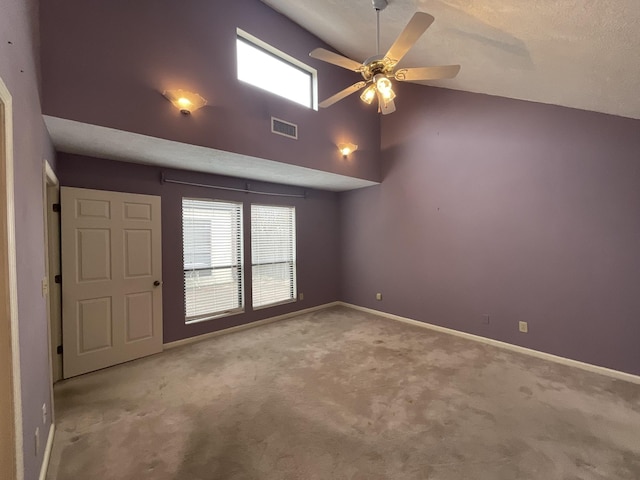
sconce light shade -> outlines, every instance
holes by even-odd
[[[358,149],[358,145],[356,145],[352,143],[342,143],[338,144],[338,146],[339,151],[340,151],[344,158]]]
[[[207,104],[207,100],[202,97],[198,94],[179,89],[177,90],[167,90],[162,93],[175,107],[179,109],[182,114],[188,115]]]

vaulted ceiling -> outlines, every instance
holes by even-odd
[[[637,0],[536,0],[532,1],[492,0],[389,0],[389,5],[381,14],[381,50],[385,52],[416,11],[424,11],[434,16],[436,20],[400,64],[407,67],[428,65],[459,64],[463,67],[456,79],[425,83],[447,88],[564,106],[640,119],[640,5]],[[361,61],[376,53],[376,16],[371,0],[262,0],[267,4],[322,39],[346,56]]]

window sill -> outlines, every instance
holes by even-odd
[[[216,314],[215,314],[201,318],[194,319],[190,320],[185,320],[185,324],[188,325],[199,323],[212,320],[233,316],[245,313],[245,309],[237,309],[235,310],[231,310]]]
[[[286,300],[278,302],[268,304],[259,306],[257,307],[252,307],[252,310],[256,311],[261,310],[268,308],[297,302],[297,301],[296,297],[292,299]]]

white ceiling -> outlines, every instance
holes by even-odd
[[[264,159],[128,132],[44,115],[44,120],[56,151],[121,161],[230,176],[253,180],[278,183],[331,191],[345,191],[375,185],[376,182]]]
[[[381,51],[386,51],[416,11],[424,11],[434,16],[436,20],[399,65],[409,67],[459,63],[462,67],[456,79],[428,83],[448,88],[559,105],[640,119],[640,0],[389,0],[389,5],[381,14]],[[268,5],[285,15],[332,46],[338,51],[360,62],[375,53],[376,22],[371,0],[262,0]]]

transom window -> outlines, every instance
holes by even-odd
[[[238,79],[242,81],[293,101],[306,107],[317,109],[316,90],[316,70],[310,67],[239,29],[237,29],[237,71]]]
[[[296,300],[296,246],[295,207],[259,205],[253,204],[251,208],[251,231],[253,308],[264,307],[270,305],[292,301]]]
[[[182,208],[183,220],[183,238],[185,321],[189,323],[203,320],[243,310],[243,258],[242,207],[241,203],[183,198]]]

